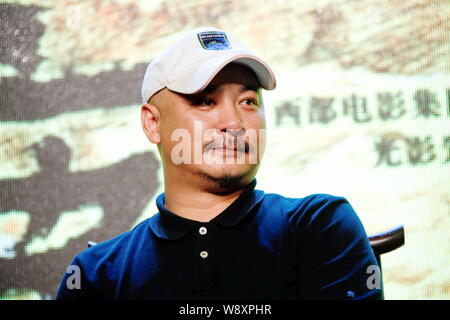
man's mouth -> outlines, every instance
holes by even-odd
[[[239,145],[218,145],[210,144],[206,146],[205,151],[206,152],[210,151],[211,150],[222,152],[243,152],[248,153],[250,148],[249,147],[248,143],[244,143],[244,144],[237,146]]]

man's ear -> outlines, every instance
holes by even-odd
[[[160,113],[158,108],[154,105],[146,103],[141,108],[141,123],[144,131],[149,141],[156,144],[160,144]]]

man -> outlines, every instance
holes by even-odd
[[[207,27],[189,31],[148,65],[142,87],[143,105],[141,109],[142,127],[149,141],[157,145],[163,165],[165,191],[156,201],[159,212],[138,225],[132,230],[88,249],[77,255],[70,266],[79,271],[79,283],[66,274],[60,285],[56,299],[349,299],[380,298],[382,289],[369,289],[367,269],[377,264],[363,227],[355,212],[344,198],[321,194],[295,199],[255,190],[255,177],[264,148],[265,119],[261,89],[273,90],[277,84],[270,66],[250,52],[237,40],[219,29]]]

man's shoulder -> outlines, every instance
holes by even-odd
[[[148,223],[151,218],[147,218],[128,231],[122,233],[108,240],[96,244],[84,250],[75,256],[75,260],[83,264],[88,264],[110,261],[113,259],[120,259],[122,256],[131,253],[128,251],[133,250],[141,244],[146,242],[145,240],[149,238],[149,234]]]
[[[337,196],[329,194],[323,193],[318,193],[312,194],[302,197],[294,198],[296,197],[288,197],[280,194],[274,193],[266,193],[264,199],[264,203],[269,206],[273,208],[279,208],[283,211],[291,213],[297,213],[301,212],[308,211],[314,212],[322,207],[327,207],[344,203],[349,204],[346,198],[341,196]]]
[[[265,199],[269,199],[272,201],[284,201],[287,203],[303,203],[318,202],[338,200],[345,199],[344,197],[325,193],[315,193],[300,197],[290,197],[277,193],[267,193],[266,191],[265,195]]]
[[[297,227],[310,227],[314,225],[322,225],[332,223],[339,221],[345,222],[354,220],[358,220],[357,215],[353,208],[345,197],[322,193],[316,193],[297,198],[289,197],[274,193],[266,193],[263,205],[265,209],[264,211],[268,211],[272,215],[278,215],[286,219],[288,223]]]

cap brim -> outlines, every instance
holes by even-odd
[[[264,61],[251,54],[234,54],[229,56],[225,56],[207,61],[203,64],[187,73],[168,86],[166,87],[173,91],[185,94],[192,94],[197,93],[205,89],[215,76],[227,65],[233,62],[242,64],[254,71],[261,85],[261,87],[267,90],[273,90],[276,86],[276,79],[272,70]]]

